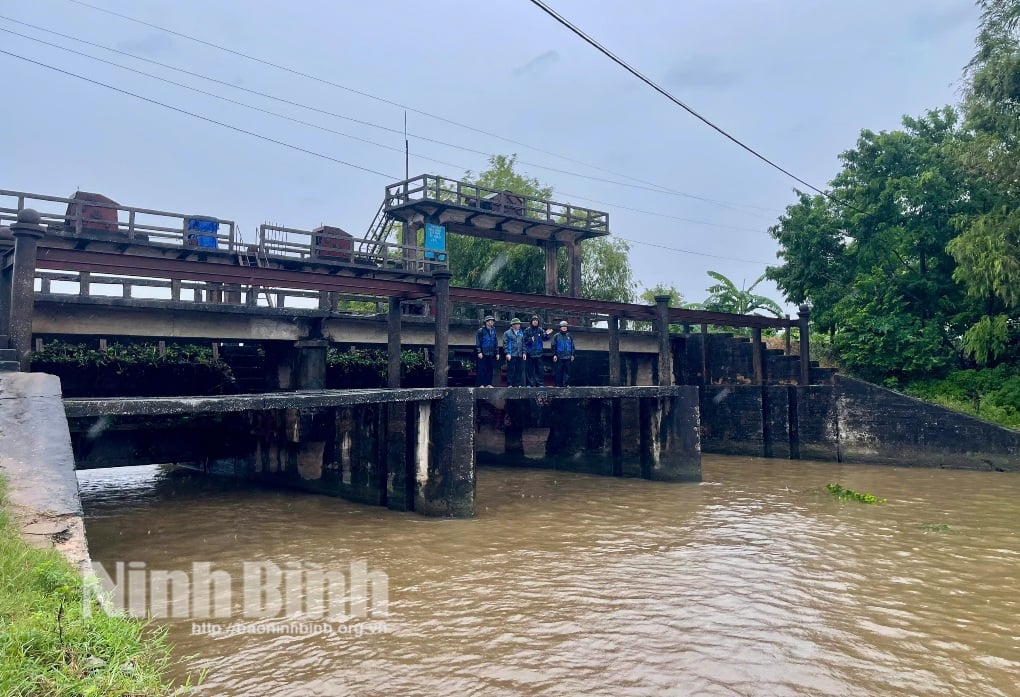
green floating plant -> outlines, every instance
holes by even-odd
[[[864,492],[859,492],[845,488],[838,483],[829,483],[826,488],[833,496],[842,501],[853,500],[867,504],[871,504],[886,503],[886,498],[879,498],[872,494]]]

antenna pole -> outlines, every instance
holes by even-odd
[[[404,124],[405,146],[405,180],[409,178],[409,143],[407,135],[407,113],[405,109],[404,116]]]

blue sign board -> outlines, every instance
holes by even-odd
[[[444,226],[431,223],[425,223],[425,259],[443,262],[446,261],[446,230]]]

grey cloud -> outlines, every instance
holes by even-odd
[[[519,77],[542,74],[548,70],[551,66],[559,61],[560,55],[558,51],[554,50],[548,50],[537,56],[521,66],[513,67],[512,72],[515,77]]]
[[[153,33],[138,39],[121,41],[117,43],[117,47],[122,50],[138,54],[149,55],[165,55],[173,51],[173,40],[165,34],[161,33]]]
[[[665,79],[666,83],[674,87],[696,87],[719,88],[730,86],[740,81],[741,77],[738,73],[724,68],[718,58],[705,55],[696,55],[669,70],[666,74]]]

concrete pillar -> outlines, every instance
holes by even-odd
[[[523,440],[525,424],[529,419],[531,400],[507,399],[504,403],[504,455],[512,460],[521,461],[525,455]]]
[[[414,473],[412,469],[413,451],[417,426],[417,405],[413,402],[388,403],[385,410],[386,426],[385,436],[386,480],[386,506],[393,510],[412,510],[414,503]]]
[[[800,384],[804,386],[810,384],[810,356],[809,333],[810,306],[806,305],[799,305],[798,322],[800,337]]]
[[[704,385],[710,384],[711,380],[708,370],[708,324],[702,323],[700,327],[701,335],[701,372],[702,378],[701,383]]]
[[[473,388],[450,389],[445,398],[432,402],[419,403],[418,436],[415,452],[415,493],[414,510],[424,516],[471,517],[475,514],[475,436],[476,402]]]
[[[23,209],[18,212],[17,222],[10,226],[11,232],[15,239],[14,262],[11,285],[10,314],[9,326],[11,347],[16,351],[22,370],[28,372],[30,363],[34,306],[34,281],[38,242],[45,233],[39,213],[31,209]]]
[[[641,476],[647,479],[667,481],[701,481],[701,456],[699,426],[699,389],[693,386],[674,387],[675,395],[640,399],[640,432]]]
[[[422,225],[416,222],[409,222],[403,224],[402,228],[403,232],[401,243],[404,247],[403,251],[404,263],[405,268],[410,269],[414,268],[418,262],[415,253],[410,248],[417,246],[418,232]]]
[[[11,297],[13,277],[13,235],[8,238],[0,238],[0,336],[8,336],[10,332]],[[11,265],[7,265],[10,260]]]
[[[752,328],[752,355],[753,377],[753,384],[761,385],[764,384],[763,360],[763,355],[762,332],[761,328]]]
[[[558,254],[559,244],[552,240],[549,240],[543,243],[545,266],[545,295],[557,295],[559,274],[558,267]]]
[[[572,241],[567,245],[568,257],[568,297],[581,297],[581,259],[579,243]]]
[[[611,315],[608,320],[609,342],[609,386],[621,386],[621,367],[619,337],[619,316]]]
[[[399,388],[401,384],[401,331],[402,327],[401,308],[401,298],[390,297],[388,303],[387,328],[387,386],[392,389]]]
[[[434,387],[446,387],[448,383],[449,355],[449,322],[451,313],[450,302],[450,279],[453,273],[444,269],[433,271],[435,302],[435,328],[434,351]]]
[[[326,376],[326,360],[329,343],[326,339],[308,339],[295,342],[294,347],[296,352],[295,361],[296,379],[293,383],[294,388],[300,390],[320,390],[325,388]]]
[[[656,295],[654,299],[656,307],[656,327],[658,338],[658,386],[667,387],[673,385],[672,364],[672,349],[669,328],[669,303],[672,298],[668,295]]]

